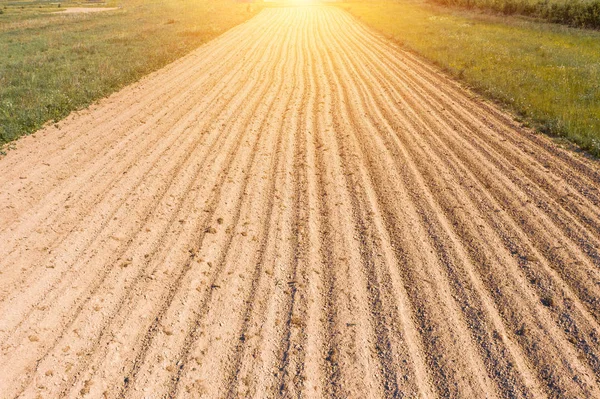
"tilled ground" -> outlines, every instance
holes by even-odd
[[[541,397],[582,398],[600,397],[600,206],[600,175],[597,164],[558,148],[548,140],[523,129],[495,107],[481,101],[414,56],[397,49],[337,8],[323,7],[272,8],[158,72],[89,108],[18,142],[18,148],[0,160],[0,397],[223,397],[443,397],[486,398]]]

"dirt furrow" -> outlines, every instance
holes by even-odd
[[[353,124],[355,127],[355,129],[360,126],[360,122],[356,122],[358,121],[355,117],[354,120]],[[377,125],[371,125],[369,130],[378,129]],[[380,150],[373,150],[375,151],[370,151],[370,153],[376,153],[382,151]],[[360,96],[356,95],[350,96],[353,98],[359,98]],[[491,390],[489,388],[487,389],[488,395],[491,394]],[[354,107],[354,109],[364,107],[362,105],[358,107]],[[440,249],[440,248],[436,249],[439,253]],[[420,214],[423,211],[419,211]],[[367,111],[369,111],[368,108]],[[414,199],[413,202],[415,201]],[[430,233],[431,235],[431,230]]]
[[[597,162],[558,147],[548,139],[523,128],[495,105],[485,102],[419,58],[396,47],[336,7],[320,6],[267,7],[259,15],[139,82],[24,139],[0,161],[0,243],[0,398],[27,397],[257,397],[335,397],[577,398],[600,396],[600,170]]]
[[[589,351],[588,354],[589,356]],[[439,148],[439,147],[438,146],[438,148]],[[447,157],[447,154],[446,155]],[[542,301],[543,301],[543,300],[542,299]]]
[[[180,286],[188,286],[189,280],[196,277],[189,277],[190,271],[194,274],[207,272],[203,270],[195,271],[198,262],[205,264],[218,262],[212,261],[203,262],[201,257],[205,239],[211,241],[212,225],[217,224],[217,213],[225,215],[231,213],[231,209],[219,209],[219,203],[228,198],[242,198],[243,188],[236,184],[232,185],[234,178],[229,173],[238,176],[247,169],[242,162],[246,162],[247,152],[250,148],[248,138],[240,128],[255,114],[262,98],[257,94],[254,101],[248,104],[247,108],[240,108],[242,118],[238,120],[230,118],[232,125],[224,124],[218,127],[226,127],[227,131],[234,135],[233,147],[225,161],[226,167],[218,173],[216,181],[210,181],[211,191],[210,201],[206,201],[203,212],[205,216],[200,213],[197,225],[187,229],[187,235],[173,236],[174,240],[183,241],[177,244],[175,254],[168,254],[167,259],[174,257],[181,257],[185,260],[181,268],[168,268],[168,273],[167,281],[157,282],[155,286],[159,293],[158,298],[160,306],[157,312],[148,306],[135,312],[135,316],[144,319],[152,320],[152,324],[148,328],[148,332],[142,337],[130,334],[130,330],[126,328],[129,323],[134,322],[131,314],[124,311],[119,318],[123,324],[123,339],[134,348],[132,352],[138,351],[132,365],[131,375],[126,377],[126,387],[135,382],[133,376],[138,374],[137,369],[142,365],[141,360],[148,356],[147,352],[150,348],[157,334],[165,333],[160,328],[172,329],[164,326],[170,322],[162,322],[165,313],[169,311],[170,306],[177,300],[176,296],[180,294]],[[104,361],[108,374],[113,372],[109,362]],[[238,98],[247,100],[245,92],[240,92]],[[156,312],[156,316],[149,318],[146,312]],[[268,86],[264,83],[261,90],[265,91]],[[135,301],[145,301],[137,295]],[[190,295],[189,290],[180,295]],[[272,63],[263,63],[263,65],[272,65]],[[203,200],[201,194],[197,200]],[[209,293],[214,284],[210,284]],[[185,217],[185,211],[180,216]],[[243,152],[240,148],[247,148]],[[136,307],[133,303],[129,307]],[[257,88],[250,86],[253,90]],[[238,190],[233,192],[228,190]]]
[[[589,351],[589,345],[585,343],[586,338],[583,337],[584,342],[582,344],[580,337],[576,341],[584,348],[582,351],[585,356],[592,357],[591,361],[593,365],[596,363],[595,356],[593,352]],[[590,333],[594,336],[596,328],[594,320],[586,316],[585,311],[583,316],[585,321],[579,325],[584,325],[587,327],[592,327],[592,331]],[[543,302],[547,301],[549,293],[548,291],[540,293],[541,301]],[[572,330],[581,330],[581,328],[574,328],[570,326],[567,329],[567,331]],[[502,230],[502,227],[495,226],[496,230]],[[448,152],[443,155],[444,158],[448,158]],[[561,324],[565,324],[564,316]],[[573,325],[573,320],[571,319],[568,321]],[[551,292],[555,290],[550,290],[551,295],[557,295]],[[435,148],[441,148],[437,144]],[[579,305],[576,300],[575,305],[577,306]],[[457,166],[452,166],[450,167],[454,168]],[[489,210],[487,213],[490,214]],[[580,335],[580,333],[577,334]]]
[[[439,202],[443,204],[444,202],[445,201],[441,201]],[[464,240],[464,241],[469,242],[469,241]],[[481,263],[481,262],[482,261],[478,262]],[[430,149],[430,151],[431,151],[431,150]],[[461,289],[462,289],[462,288],[461,287]]]
[[[141,227],[139,227],[133,232],[141,230],[142,234],[137,241],[126,236],[118,241],[126,244],[114,254],[116,259],[111,262],[117,266],[116,268],[98,268],[92,267],[92,270],[99,270],[104,273],[98,281],[92,284],[89,293],[80,295],[82,299],[87,299],[87,301],[79,305],[77,311],[80,312],[84,304],[90,302],[90,300],[102,286],[118,288],[125,283],[129,286],[133,285],[127,279],[123,279],[123,275],[131,274],[135,269],[138,274],[134,281],[138,280],[140,276],[155,274],[155,271],[147,271],[147,269],[152,267],[156,268],[162,258],[159,254],[167,252],[163,250],[172,248],[172,244],[167,241],[165,233],[169,231],[170,226],[180,226],[181,218],[188,218],[190,213],[195,209],[189,207],[193,205],[193,197],[178,195],[179,198],[188,202],[192,201],[185,212],[178,213],[181,203],[173,210],[171,202],[177,191],[173,192],[168,196],[165,195],[169,192],[167,188],[172,185],[171,181],[162,192],[157,197],[155,193],[152,197],[158,200],[149,214],[142,219]],[[201,159],[197,153],[195,157],[190,157],[193,153],[194,146],[190,147],[183,147],[187,154],[186,159],[193,161],[193,165],[186,166],[192,174],[184,174],[174,173],[170,175],[171,180],[176,178],[181,180],[182,176],[187,176],[185,180],[181,181],[186,185],[179,184],[173,186],[182,188],[187,186],[184,192],[189,192],[202,172],[206,173],[207,169],[200,168],[215,168],[216,164],[208,163],[204,166],[200,161]],[[141,261],[137,260],[126,268],[119,267],[122,263],[127,262],[131,255],[137,255],[136,257],[141,257],[137,250],[149,244],[155,248],[149,250]],[[216,126],[211,127],[211,131],[217,133],[216,138],[221,139],[232,137],[240,136],[240,130],[234,128],[227,131],[232,133],[227,135],[219,134],[221,127],[221,123],[214,122]],[[212,157],[219,155],[214,151],[219,145],[223,148],[223,142],[218,140],[207,148],[199,147],[199,141],[195,146],[195,152],[199,151],[203,152],[208,150],[208,154]],[[251,92],[254,89],[253,84],[246,84],[245,88],[238,93],[237,101],[240,105],[245,99],[243,94]],[[233,115],[227,108],[223,108],[223,114],[231,120],[234,120]],[[81,322],[85,325],[89,325],[89,317],[84,318],[80,317]],[[154,179],[154,182],[164,184],[169,179]],[[149,234],[153,240],[158,239],[158,242],[143,243],[148,239]],[[100,312],[99,315],[107,320],[112,320],[104,312]],[[61,337],[62,340],[68,342],[73,340],[73,338],[65,337]],[[165,214],[169,219],[162,219],[168,224],[158,223],[164,216]],[[189,137],[200,139],[202,135],[196,134]],[[118,295],[113,301],[117,304],[124,302],[118,300]],[[175,236],[169,240],[180,240],[183,238]],[[70,320],[75,320],[76,312],[70,316]],[[120,280],[115,287],[114,278],[119,278]],[[88,312],[93,312],[92,306],[88,305]],[[161,203],[166,210],[162,210],[161,207],[155,207]],[[106,280],[107,273],[109,277],[114,274],[117,274],[108,280]],[[63,307],[54,306],[60,310],[64,311]],[[107,262],[100,255],[100,261]],[[149,264],[145,259],[153,259]],[[233,143],[240,143],[241,139],[239,139]],[[237,154],[234,148],[232,156]],[[74,276],[81,281],[81,277]],[[47,318],[47,314],[41,313]],[[62,283],[68,287],[69,284]],[[247,113],[252,114],[252,110]],[[208,191],[212,187],[207,187]],[[235,102],[232,106],[236,107]],[[199,198],[202,199],[202,193]],[[143,268],[137,269],[142,266]]]

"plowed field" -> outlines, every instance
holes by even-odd
[[[0,397],[228,397],[332,397],[341,398],[422,397],[501,398],[525,397],[600,398],[600,175],[597,163],[557,147],[545,138],[524,129],[497,108],[481,100],[416,57],[397,48],[336,7],[273,7],[165,68],[93,106],[21,140],[0,162]]]

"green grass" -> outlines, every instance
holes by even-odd
[[[378,2],[346,3],[341,6],[370,26],[383,33],[404,47],[428,59],[452,75],[467,83],[479,92],[511,109],[524,121],[545,133],[566,138],[593,154],[600,157],[600,32],[569,28],[565,26],[527,21],[522,19],[476,14],[405,0],[394,2]]]
[[[436,3],[444,5],[450,5],[488,10],[508,15],[516,14],[540,18],[553,22],[577,27],[592,28],[596,29],[600,28],[600,0],[430,0]]]
[[[59,120],[74,110],[82,108],[178,58],[207,41],[256,14],[260,7],[226,0],[169,0],[159,1],[137,0],[111,1],[101,5],[122,7],[118,10],[100,13],[63,15],[52,13],[58,10],[58,2],[0,2],[0,68],[0,145],[36,130],[48,121]],[[61,2],[61,6],[98,6],[88,3]]]

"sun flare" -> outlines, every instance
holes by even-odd
[[[288,0],[284,1],[285,4],[294,5],[307,5],[318,4],[319,2],[319,0]]]

